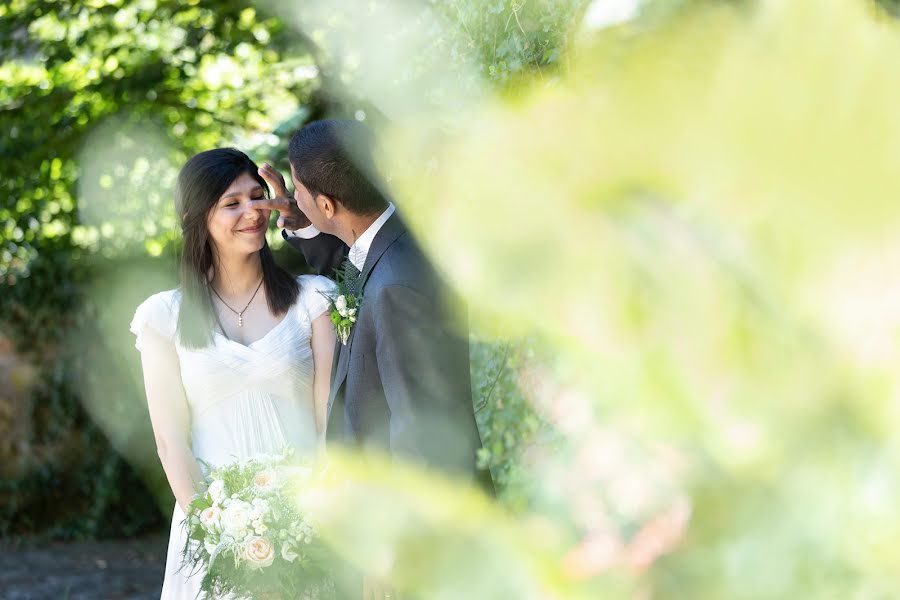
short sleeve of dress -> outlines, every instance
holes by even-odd
[[[179,294],[176,289],[164,292],[158,293],[148,298],[138,306],[130,325],[130,330],[136,337],[135,346],[139,351],[143,351],[143,335],[148,326],[168,339],[174,340],[176,334]]]
[[[328,309],[329,305],[329,299],[325,296],[331,296],[336,292],[337,288],[336,284],[331,280],[326,277],[318,275],[303,275],[297,278],[300,285],[300,303],[309,317],[310,322],[325,313]]]

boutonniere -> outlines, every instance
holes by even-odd
[[[346,260],[340,269],[336,269],[336,278],[337,290],[329,294],[325,292],[319,291],[329,301],[330,318],[335,327],[336,332],[342,344],[346,345],[352,329],[356,321],[362,302],[362,294],[358,287],[360,273],[350,261]]]

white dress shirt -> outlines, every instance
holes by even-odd
[[[357,269],[362,270],[369,252],[372,242],[380,229],[395,211],[395,207],[393,203],[389,203],[388,207],[357,239],[350,248],[348,257],[351,262]],[[309,226],[293,231],[285,230],[285,234],[289,237],[297,237],[305,239],[310,239],[316,237],[320,232],[314,225]]]

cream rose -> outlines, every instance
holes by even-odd
[[[242,538],[251,520],[251,505],[243,501],[235,500],[228,505],[222,513],[220,519],[221,525],[224,530],[236,538]]]
[[[258,536],[252,536],[245,539],[243,555],[250,567],[257,569],[270,566],[274,562],[275,552],[273,546],[265,538]]]
[[[256,490],[260,492],[268,492],[273,490],[278,481],[276,472],[272,469],[267,469],[256,473],[253,479],[253,484]]]
[[[219,527],[220,523],[221,512],[222,512],[220,508],[216,506],[205,508],[200,514],[200,521],[203,526],[208,529]]]

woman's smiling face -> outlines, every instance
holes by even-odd
[[[218,251],[233,254],[251,254],[260,250],[264,244],[271,210],[250,208],[249,201],[265,198],[265,191],[258,181],[248,173],[244,173],[234,180],[209,213],[207,222],[210,238]]]

